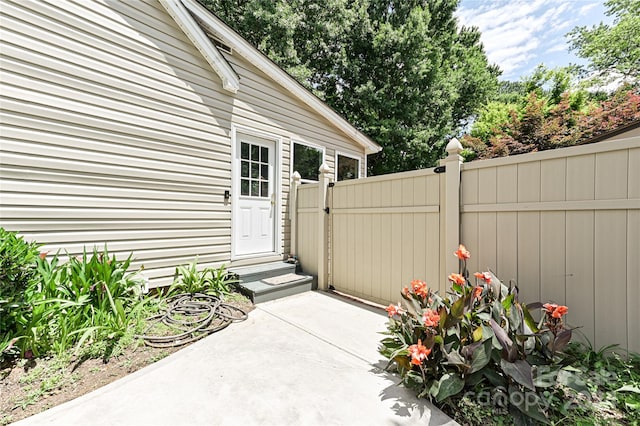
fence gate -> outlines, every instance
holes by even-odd
[[[440,176],[430,169],[362,179],[337,182],[329,189],[328,198],[329,212],[328,226],[329,282],[336,290],[381,303],[397,302],[402,287],[409,286],[412,279],[421,279],[438,288],[440,280]]]

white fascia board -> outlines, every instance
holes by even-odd
[[[232,47],[234,51],[258,68],[299,99],[330,122],[365,149],[365,154],[371,154],[379,152],[383,148],[359,131],[321,100],[314,95],[268,58],[205,8],[196,0],[181,0],[187,9],[209,26],[224,43]]]
[[[203,56],[216,73],[221,79],[225,90],[235,93],[239,90],[239,81],[238,76],[190,14],[180,0],[159,0],[162,5],[167,11]]]

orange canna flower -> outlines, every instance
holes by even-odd
[[[424,281],[418,280],[413,280],[411,283],[412,289],[415,294],[423,298],[427,297],[428,293],[428,289],[427,285]]]
[[[422,363],[432,351],[431,349],[425,347],[422,343],[420,339],[419,339],[417,344],[413,344],[408,348],[409,352],[409,356],[411,356],[411,363],[415,365],[421,365]]]
[[[48,254],[50,252],[48,251],[44,252],[41,252],[39,255],[40,259],[44,260]]]
[[[470,254],[469,252],[463,244],[460,244],[458,250],[454,252],[454,256],[455,255],[461,260],[465,260],[470,258]]]
[[[427,309],[423,314],[422,319],[426,327],[437,327],[440,319],[440,315],[436,311],[431,309]]]
[[[473,275],[477,278],[482,280],[486,283],[488,284],[491,283],[491,275],[487,272],[477,272]]]
[[[562,316],[566,315],[568,311],[568,307],[566,306],[548,303],[543,305],[543,309],[547,312],[548,315],[550,315],[554,318],[560,319]]]
[[[568,313],[568,307],[564,306],[557,306],[559,307],[555,308],[552,314],[552,317],[557,318],[563,318],[561,317]]]
[[[476,286],[474,289],[474,299],[479,299],[482,293],[483,289],[481,286]]]
[[[409,293],[409,291],[408,287],[405,286],[401,291],[401,292],[404,297],[408,297]]]
[[[385,309],[388,313],[390,318],[391,317],[395,315],[400,314],[402,313],[402,309],[400,305],[396,305],[391,304]]]
[[[448,278],[449,280],[457,284],[463,285],[466,281],[464,277],[461,274],[453,273],[448,276]]]

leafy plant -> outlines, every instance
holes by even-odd
[[[27,242],[15,232],[7,231],[0,227],[0,363],[6,358],[15,356],[18,352],[16,344],[19,339],[19,323],[26,314],[29,308],[25,300],[24,293],[26,289],[36,277],[36,260],[39,256],[39,245],[34,242]]]
[[[81,346],[84,342],[106,340],[113,344],[124,335],[131,320],[141,308],[142,303],[139,297],[144,281],[137,273],[127,272],[132,259],[132,254],[124,261],[117,260],[115,256],[110,256],[106,248],[100,252],[95,247],[90,255],[86,250],[78,257],[69,256],[67,262],[61,263],[57,254],[51,260],[37,259],[37,270],[40,279],[29,286],[25,292],[27,300],[33,307],[30,315],[22,325],[23,337],[20,346],[36,355],[53,350],[58,354],[75,345]]]
[[[180,293],[200,293],[220,296],[229,294],[231,291],[230,285],[237,282],[227,273],[224,264],[217,268],[207,267],[198,271],[197,262],[196,258],[192,263],[176,267],[173,284],[168,288],[168,295],[172,295]]]
[[[568,360],[574,369],[578,371],[596,404],[593,408],[601,412],[611,412],[613,407],[617,409],[629,424],[640,425],[640,355],[636,353],[626,353],[616,345],[609,345],[596,350],[587,340],[586,343],[572,342],[566,350]]]
[[[571,338],[572,331],[564,326],[563,319],[568,307],[551,304],[526,304],[518,301],[518,287],[504,285],[492,272],[475,273],[475,284],[471,283],[466,266],[470,253],[461,245],[456,253],[462,264],[461,272],[448,275],[452,285],[448,297],[442,297],[428,289],[426,283],[415,279],[411,284],[411,289],[405,287],[402,292],[404,303],[387,307],[390,319],[386,338],[382,340],[380,352],[396,366],[405,384],[415,389],[420,397],[426,397],[438,403],[445,404],[463,396],[463,391],[488,397],[491,403],[508,411],[518,424],[527,424],[533,421],[549,423],[549,404],[543,393],[558,384],[582,391],[581,385],[575,374],[563,363],[565,356],[562,352]],[[530,312],[535,309],[542,309],[543,314],[537,323]]]

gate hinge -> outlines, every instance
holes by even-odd
[[[333,188],[335,186],[335,182],[329,182],[328,185],[329,188]]]
[[[327,207],[323,209],[326,214],[329,214],[330,213],[330,209],[331,208]]]

